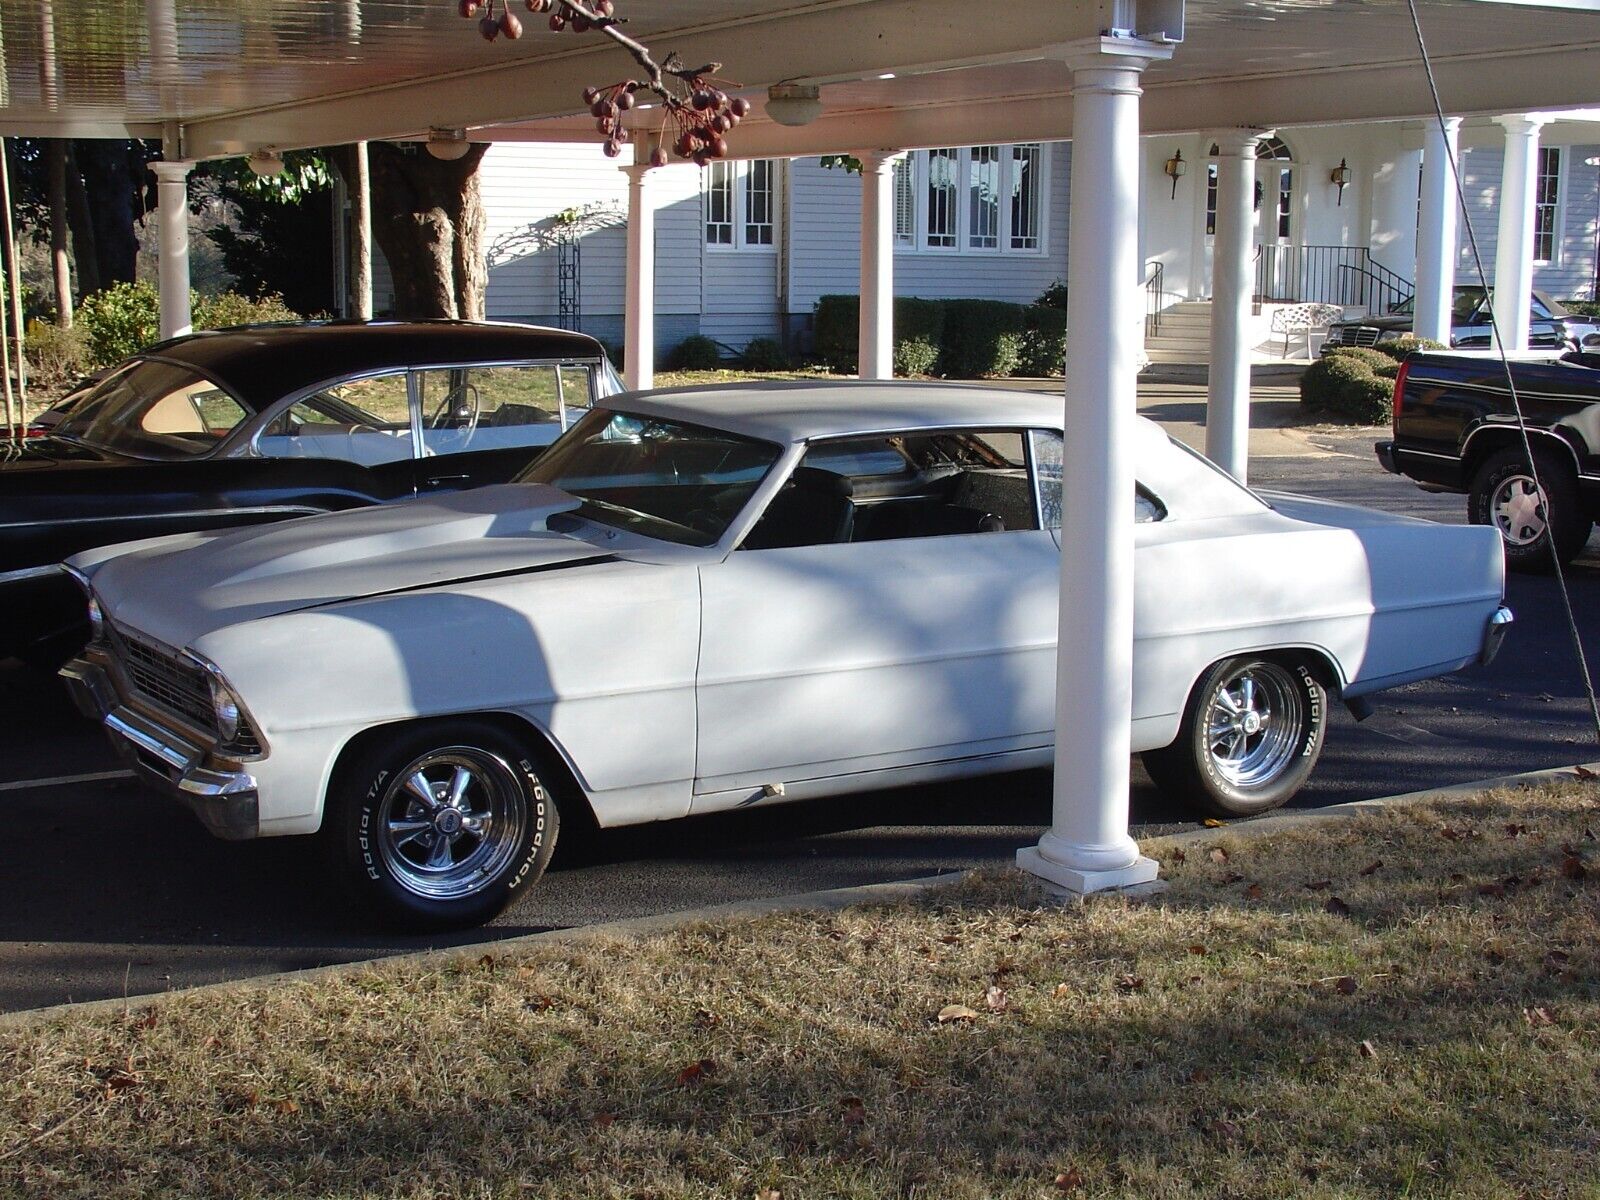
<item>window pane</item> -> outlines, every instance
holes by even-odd
[[[745,179],[745,245],[773,245],[774,223],[774,164],[772,160],[754,160],[749,164]]]
[[[257,449],[267,457],[330,458],[369,466],[412,458],[413,448],[406,372],[398,372],[333,385],[298,402],[277,418],[257,441]]]
[[[892,174],[894,189],[894,234],[896,242],[910,244],[915,239],[914,157],[908,155],[894,163]]]
[[[1000,169],[1000,151],[998,146],[979,146],[971,149],[969,161],[968,192],[968,244],[972,249],[998,249]]]
[[[1292,208],[1292,169],[1285,168],[1279,172],[1279,189],[1277,211],[1277,234],[1279,238],[1289,239]]]
[[[444,454],[547,445],[560,433],[557,368],[553,366],[493,366],[425,370],[418,373],[423,421],[422,437],[425,454]]]
[[[1538,171],[1536,182],[1534,248],[1533,256],[1536,261],[1549,262],[1554,260],[1556,252],[1556,220],[1559,191],[1560,149],[1555,147],[1543,147],[1539,149]]]
[[[1063,440],[1060,434],[1050,431],[1032,431],[1031,440],[1035,492],[1041,529],[1059,529],[1061,524],[1061,487],[1063,464]]]
[[[734,164],[724,161],[713,161],[706,170],[706,244],[711,245],[733,245],[733,178]]]
[[[952,148],[928,151],[927,222],[927,244],[931,247],[952,248],[956,246],[956,203],[958,160],[958,151]]]
[[[1040,180],[1041,148],[1037,143],[1012,146],[1010,192],[1011,248],[1017,250],[1037,250],[1040,246]]]

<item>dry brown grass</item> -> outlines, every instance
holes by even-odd
[[[176,1003],[0,1034],[0,1193],[45,1196],[760,1197],[1125,1197],[1582,1196],[1600,1195],[1600,995],[1596,785],[1576,784],[1423,807],[1255,840],[1230,835],[1163,855],[1170,891],[1148,903],[1105,897],[1081,908],[1053,908],[1018,875],[989,876],[915,904],[702,925],[638,941],[516,948],[441,969],[397,962],[305,983],[199,994]],[[940,1022],[947,1005],[965,1005],[974,1016]]]

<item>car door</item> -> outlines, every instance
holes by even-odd
[[[570,419],[591,407],[596,393],[592,367],[588,364],[550,363],[482,364],[421,369],[415,372],[422,458],[417,469],[418,493],[454,490],[508,481],[518,473],[563,431]]]
[[[966,444],[941,465],[930,437],[912,434],[817,442],[737,551],[701,569],[702,633],[697,689],[698,738],[695,812],[745,803],[764,786],[1043,747],[1052,740],[1059,556],[1054,534],[1041,526],[1033,460],[1019,431],[974,430],[940,434],[948,446]]]

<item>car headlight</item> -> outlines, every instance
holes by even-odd
[[[1397,330],[1385,330],[1379,334],[1376,340],[1376,344],[1383,344],[1396,342],[1408,335],[1409,331]]]
[[[214,675],[208,675],[213,712],[220,737],[224,743],[233,741],[239,732],[241,717],[239,702],[225,683]]]
[[[105,638],[105,620],[102,608],[96,597],[91,594],[87,601],[87,611],[91,632],[91,642],[102,642]]]

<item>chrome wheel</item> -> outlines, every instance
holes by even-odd
[[[1544,497],[1531,475],[1516,474],[1503,478],[1490,499],[1490,513],[1507,545],[1519,547],[1532,544],[1544,536],[1548,525],[1547,510]]]
[[[514,769],[498,756],[473,747],[453,746],[425,753],[392,777],[375,814],[377,850],[385,866],[399,884],[414,895],[431,900],[456,900],[472,896],[495,881],[519,852],[529,817],[526,792]]]
[[[1255,662],[1223,679],[1212,691],[1202,716],[1208,752],[1215,771],[1232,786],[1242,789],[1257,788],[1274,782],[1298,756],[1303,725],[1302,700],[1298,686],[1288,671],[1272,662]]]

